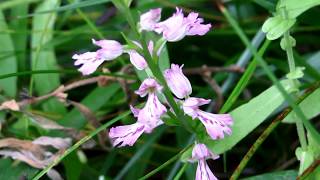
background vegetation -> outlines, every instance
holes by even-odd
[[[135,121],[128,111],[128,103],[138,105],[139,101],[133,91],[138,88],[142,74],[135,76],[134,69],[129,66],[129,59],[125,56],[104,64],[104,71],[98,71],[92,76],[82,76],[73,64],[72,54],[89,51],[95,48],[91,43],[91,39],[114,39],[124,43],[122,32],[129,37],[132,33],[124,15],[115,8],[110,0],[2,0],[0,4],[0,97],[3,102],[14,99],[21,105],[19,111],[4,110],[0,112],[1,133],[0,150],[24,150],[34,146],[30,142],[40,136],[69,137],[75,145],[65,151],[49,149],[60,162],[54,169],[65,179],[71,180],[82,179],[137,179],[152,171],[150,179],[171,179],[175,178],[194,179],[196,164],[183,163],[179,159],[183,149],[192,143],[192,135],[180,127],[172,126],[163,126],[150,135],[143,135],[133,147],[116,149],[112,148],[107,136],[107,128],[117,124],[128,124]],[[163,19],[172,14],[176,6],[181,7],[186,12],[195,11],[214,27],[206,36],[185,38],[181,41],[167,44],[166,53],[161,58],[163,67],[168,66],[169,62],[184,64],[185,70],[193,85],[193,95],[215,100],[208,110],[214,112],[232,111],[235,115],[241,114],[242,129],[237,130],[234,138],[215,146],[223,153],[218,160],[208,162],[217,177],[221,179],[230,178],[241,161],[251,160],[237,173],[243,178],[258,175],[264,179],[294,179],[298,176],[299,162],[296,156],[296,148],[300,146],[293,114],[289,114],[288,104],[268,77],[265,70],[260,66],[252,48],[256,48],[267,64],[267,68],[281,81],[289,71],[286,54],[280,47],[280,40],[268,41],[260,29],[265,21],[276,9],[277,0],[243,0],[223,1],[224,12],[215,0],[138,0],[131,3],[130,11],[138,21],[139,14],[152,8],[163,7]],[[319,89],[320,71],[320,34],[319,7],[313,7],[299,16],[290,33],[296,40],[294,55],[296,64],[305,68],[298,95],[301,108],[315,129],[319,131],[320,94]],[[52,161],[44,166],[36,168],[35,164],[22,162],[3,157],[0,160],[0,179],[27,179],[38,178],[53,166]],[[319,177],[319,159],[314,159],[313,168],[303,175],[310,179]],[[249,101],[245,110],[233,110]],[[66,95],[62,93],[68,93],[67,101],[56,98]],[[247,45],[244,34],[248,37],[252,46]],[[22,141],[8,141],[8,136]],[[59,177],[52,170],[51,177]],[[252,154],[245,154],[251,149]],[[258,96],[256,101],[250,101]],[[281,123],[284,118],[287,123]]]

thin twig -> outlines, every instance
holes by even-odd
[[[212,71],[209,71],[206,65],[203,66],[202,76],[203,80],[209,84],[210,86],[214,91],[217,96],[216,101],[214,108],[214,111],[217,112],[218,112],[222,105],[224,100],[223,101],[223,96],[222,91],[220,87],[217,82],[216,82],[214,78],[212,78]]]
[[[77,81],[71,83],[65,86],[63,85],[59,87],[50,93],[42,96],[37,97],[33,97],[26,99],[23,100],[17,103],[21,107],[39,102],[58,95],[67,91],[83,86],[99,82],[100,81],[119,81],[120,78],[119,77],[101,76],[96,76],[98,77],[94,77]]]
[[[306,179],[308,175],[314,171],[320,164],[320,159],[318,159],[314,161],[301,175],[297,177],[297,180],[299,180]]]
[[[187,68],[183,69],[183,73],[187,75],[202,75],[204,70],[208,71],[212,73],[221,72],[228,72],[243,73],[244,71],[244,69],[236,65],[232,65],[228,67],[218,67],[212,66],[208,67],[206,66],[194,68]]]

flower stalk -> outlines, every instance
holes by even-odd
[[[293,52],[293,47],[295,43],[291,41],[293,40],[294,42],[294,39],[291,39],[290,33],[290,29],[284,33],[283,38],[285,46],[285,49],[287,57],[289,68],[289,74],[293,74],[296,73],[297,67],[296,69],[295,62]],[[302,121],[298,118],[296,118],[297,133],[298,135],[301,146],[302,149],[305,150],[307,149],[307,143],[306,136],[304,128]],[[291,82],[291,86],[294,91],[294,93],[299,89],[298,84],[296,79],[289,78]],[[287,11],[285,7],[284,6],[281,10],[281,11],[283,18],[288,19],[288,16]]]

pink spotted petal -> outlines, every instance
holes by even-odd
[[[138,123],[137,121],[137,123],[129,125],[119,126],[111,128],[109,132],[109,136],[111,140],[114,147],[132,146],[142,134],[144,131],[144,124]]]
[[[196,178],[194,179],[199,180],[217,180],[217,179],[212,172],[206,162],[206,160],[202,159],[203,160],[199,160],[198,163],[196,174]]]
[[[199,110],[198,113],[198,117],[199,119],[205,127],[207,132],[209,135],[213,140],[220,139],[224,138],[224,134],[231,135],[232,131],[230,127],[233,123],[233,122],[232,118],[230,114],[214,114],[206,112]]]
[[[134,92],[142,97],[146,96],[148,93],[156,91],[160,91],[162,90],[162,86],[154,79],[152,78],[146,78],[142,83],[137,91]]]

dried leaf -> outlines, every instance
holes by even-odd
[[[54,169],[50,169],[47,173],[47,176],[52,180],[63,180],[63,179],[59,173],[59,172]]]
[[[20,111],[20,108],[17,102],[13,99],[13,100],[6,101],[1,104],[0,106],[0,110],[8,109],[14,111]]]
[[[35,142],[37,143],[27,140],[21,140],[13,138],[9,138],[3,139],[0,140],[0,155],[10,157],[13,159],[19,160],[24,162],[35,168],[43,169],[44,168],[55,160],[57,156],[58,156],[63,152],[66,147],[70,146],[71,145],[67,143],[68,140],[63,139],[63,142],[54,138],[46,137],[41,137],[35,140]],[[51,152],[45,149],[45,145],[43,145],[48,143],[55,148],[63,148],[63,150],[59,150],[58,152],[54,153]],[[48,142],[46,143],[44,141],[46,138]],[[63,138],[58,138],[61,139]]]
[[[41,160],[35,156],[32,152],[23,150],[22,151],[4,150],[0,150],[0,155],[1,155],[25,162],[26,163],[33,167],[41,169],[45,168],[47,165],[51,163],[53,159],[52,156],[50,158]]]
[[[68,102],[77,108],[94,127],[97,128],[102,125],[100,123],[98,120],[91,110],[89,108],[82,104],[74,101],[69,100]],[[100,147],[106,148],[105,143],[106,139],[106,135],[107,133],[105,129],[98,134],[99,144],[102,146]]]
[[[34,144],[45,146],[51,146],[55,148],[60,150],[61,149],[66,149],[71,146],[71,138],[66,138],[52,137],[42,136],[32,141],[33,145]]]
[[[63,126],[62,126],[55,122],[44,117],[36,115],[29,113],[26,114],[30,117],[30,120],[41,127],[45,129],[51,130],[49,129],[62,130],[69,130],[72,128],[67,128]]]

